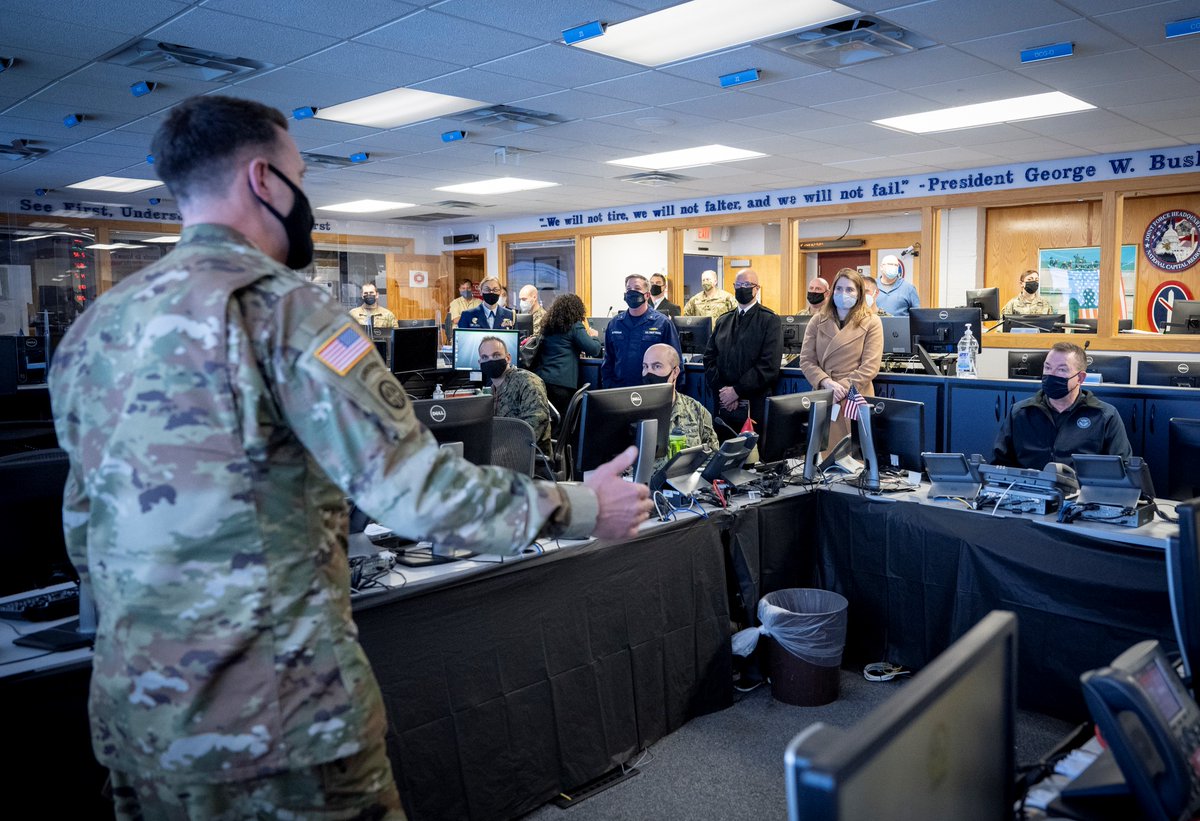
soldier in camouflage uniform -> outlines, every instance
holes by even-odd
[[[416,420],[402,388],[341,306],[293,271],[312,261],[312,213],[299,184],[305,167],[280,112],[246,100],[207,95],[178,104],[153,139],[156,169],[179,201],[185,228],[175,251],[107,292],[76,321],[62,341],[50,380],[57,433],[71,460],[62,513],[68,550],[99,611],[89,706],[95,757],[109,769],[119,818],[404,818],[384,745],[386,721],[378,685],[355,635],[348,588],[346,496],[402,535],[495,552],[516,552],[540,533],[627,535],[650,510],[646,491],[617,478],[634,457],[632,448],[583,486],[556,489],[496,468],[476,468],[448,453]]]
[[[681,430],[686,438],[686,447],[705,446],[715,451],[719,446],[710,412],[695,399],[675,390],[670,425],[671,431]],[[670,383],[675,387],[680,371],[680,361],[678,353],[672,346],[660,343],[649,347],[643,357],[643,383],[648,384]],[[668,457],[662,457],[653,466],[657,470],[668,461]]]
[[[1056,313],[1049,301],[1040,294],[1040,275],[1038,271],[1030,269],[1021,273],[1019,279],[1021,289],[1018,294],[1008,301],[1001,310],[1001,316],[1047,315]]]
[[[528,423],[533,430],[537,446],[548,458],[551,454],[549,404],[545,384],[541,378],[530,371],[511,367],[511,357],[503,340],[494,336],[486,336],[479,345],[479,359],[481,372],[490,379],[494,397],[495,416],[520,419]]]
[[[381,330],[398,328],[398,322],[393,312],[377,304],[378,294],[377,287],[372,283],[367,283],[362,286],[361,293],[363,304],[349,310],[350,315],[361,325],[369,327],[375,330],[375,335],[379,336]]]
[[[683,316],[707,316],[714,319],[736,308],[736,302],[731,294],[716,287],[716,271],[703,271],[701,276],[702,292],[693,296],[687,302],[683,310]]]

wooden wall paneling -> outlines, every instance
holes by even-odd
[[[432,318],[441,322],[453,294],[453,286],[449,284],[451,278],[441,255],[386,254],[386,268],[388,284],[387,307],[399,318]],[[409,287],[410,273],[414,269],[428,272],[429,287]]]
[[[985,269],[984,287],[999,287],[1002,305],[1018,293],[1020,272],[1037,267],[1039,249],[1094,246],[1100,244],[1101,204],[1095,201],[1039,204],[986,209]]]
[[[1150,222],[1165,211],[1181,209],[1200,214],[1200,192],[1194,193],[1157,196],[1124,197],[1123,222],[1120,233],[1122,244],[1133,244],[1136,248],[1136,294],[1134,302],[1134,328],[1149,330],[1148,305],[1150,295],[1159,284],[1165,281],[1181,282],[1189,288],[1194,299],[1200,298],[1200,262],[1182,271],[1170,272],[1160,269],[1147,259],[1142,249],[1143,237]]]
[[[732,267],[730,263],[733,259],[750,261],[750,267],[758,274],[760,287],[760,298],[763,305],[778,313],[782,313],[780,272],[781,268],[780,255],[762,255],[752,256],[741,255],[737,256],[725,256],[723,265],[726,291],[733,292],[732,284],[738,272],[746,269]]]
[[[1120,315],[1119,297],[1120,265],[1120,258],[1118,238],[1122,235],[1123,208],[1122,204],[1123,196],[1117,192],[1106,192],[1102,200],[1100,258],[1100,294],[1108,297],[1100,299],[1097,327],[1099,333],[1114,333],[1118,330],[1116,320]]]
[[[938,210],[930,205],[921,209],[920,255],[913,261],[917,271],[913,281],[916,285],[921,305],[932,307],[935,302],[934,295],[940,293],[940,274],[937,251],[940,246],[940,226]]]
[[[575,244],[576,276],[575,275],[576,293],[586,306],[590,306],[592,298],[591,255],[592,248],[590,235],[575,235]]]
[[[793,314],[802,309],[799,304],[797,295],[806,292],[801,282],[801,272],[798,268],[798,261],[802,256],[796,252],[792,239],[796,234],[793,220],[781,219],[779,225],[780,269],[780,279],[779,312],[783,314]]]

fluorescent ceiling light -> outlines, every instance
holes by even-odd
[[[381,201],[370,199],[359,200],[324,206],[318,206],[316,210],[332,211],[348,213],[371,213],[412,207],[415,203]]]
[[[578,42],[572,46],[647,66],[658,66],[805,28],[833,20],[859,14],[856,10],[830,0],[692,0],[687,2],[627,21],[608,26],[603,35]]]
[[[161,236],[143,239],[142,242],[149,243],[175,243],[179,242],[181,238],[180,235],[165,235]]]
[[[52,237],[56,234],[40,234],[36,235],[32,235],[20,237],[12,240],[15,243],[33,241]]]
[[[672,170],[767,156],[762,153],[716,144],[632,157],[608,161],[608,164],[651,170]]]
[[[480,195],[502,194],[550,187],[560,185],[557,183],[508,177],[440,187],[434,190],[458,193]]]
[[[1059,91],[935,110],[921,113],[875,120],[876,124],[913,133],[927,133],[969,128],[993,124],[1035,119],[1091,109],[1096,107]]]
[[[120,249],[131,249],[142,248],[146,246],[140,244],[118,243],[102,244],[99,243],[85,246],[85,249],[110,251]]]
[[[379,128],[393,128],[485,106],[484,102],[407,88],[399,88],[317,110],[316,118]]]
[[[54,222],[32,222],[28,224],[30,228],[47,229],[62,228],[67,227],[67,224]]]
[[[162,185],[161,181],[155,180],[125,178],[106,176],[100,176],[65,186],[68,188],[96,190],[121,193],[130,193],[144,190]]]

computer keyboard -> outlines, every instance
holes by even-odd
[[[79,614],[79,586],[74,586],[44,593],[37,594],[0,603],[0,617],[17,617],[36,622],[53,620]]]

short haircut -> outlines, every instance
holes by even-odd
[[[505,351],[507,355],[508,349],[503,339],[497,336],[489,335],[481,339],[477,350],[481,350],[484,344],[490,342],[494,342],[500,345]]]
[[[1050,348],[1050,351],[1055,351],[1073,356],[1079,371],[1086,371],[1087,367],[1087,358],[1084,349],[1075,343],[1063,341],[1057,342]]]
[[[650,285],[646,276],[639,274],[632,274],[625,277],[624,284],[625,288],[628,289],[631,281],[636,280],[641,280],[648,292]]]
[[[473,281],[469,278],[463,278],[458,283],[460,287],[464,284],[471,286],[473,286]]]
[[[871,275],[865,274],[862,277],[864,283],[869,283],[877,287],[877,281],[875,277]]]
[[[362,289],[368,287],[377,288],[375,282],[371,281],[363,282],[359,289]]]
[[[663,282],[664,287],[669,287],[669,281],[668,277],[664,274],[656,273],[650,276],[652,280],[655,276],[656,277],[660,278]]]
[[[480,289],[484,285],[488,283],[493,283],[497,289],[504,290],[504,288],[500,282],[499,277],[487,277],[479,282]]]
[[[1039,271],[1032,269],[1028,269],[1019,274],[1019,282],[1024,282],[1025,278],[1030,275],[1034,275],[1040,277]]]
[[[278,110],[254,101],[224,96],[193,96],[173,108],[155,134],[151,143],[155,171],[176,198],[184,201],[222,191],[244,156],[253,153],[274,154],[280,146],[280,132],[288,130],[287,120]]]

